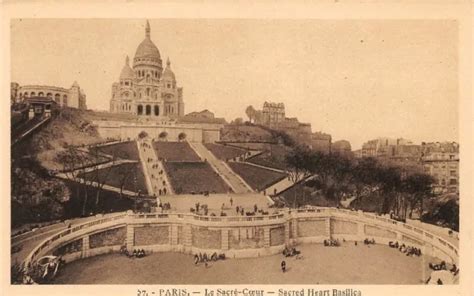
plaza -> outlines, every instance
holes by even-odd
[[[131,259],[119,254],[104,255],[73,262],[65,266],[58,274],[53,284],[404,284],[413,285],[422,283],[422,279],[426,280],[430,273],[427,262],[434,259],[429,257],[410,257],[384,245],[376,245],[366,246],[362,244],[355,246],[353,242],[348,242],[339,247],[325,247],[320,244],[304,244],[297,247],[302,253],[303,259],[287,258],[280,254],[265,257],[234,259],[227,259],[223,261],[211,262],[207,268],[202,264],[195,266],[191,255],[176,253],[154,253],[142,258]],[[287,272],[283,273],[280,268],[280,264],[283,259],[287,264]]]

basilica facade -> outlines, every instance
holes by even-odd
[[[118,81],[112,84],[112,97],[110,103],[110,111],[116,113],[127,113],[145,117],[176,118],[184,115],[183,91],[182,87],[178,87],[175,75],[171,69],[171,63],[168,57],[164,70],[160,53],[157,47],[151,40],[151,28],[147,20],[145,32],[145,38],[139,45],[133,59],[132,67],[127,56]]]

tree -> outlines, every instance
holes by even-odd
[[[168,134],[166,131],[164,131],[159,134],[159,139],[164,140],[167,138]]]
[[[413,218],[412,217],[413,210],[418,209],[420,218],[422,217],[424,209],[424,200],[432,195],[432,191],[431,187],[435,180],[430,176],[426,174],[420,173],[409,175],[405,181],[406,185],[406,191],[408,194],[409,204],[408,202],[406,206],[410,208],[409,214],[409,218]]]
[[[145,131],[141,131],[138,136],[139,139],[143,139],[147,137],[148,137],[148,133]]]
[[[102,164],[101,161],[102,157],[98,149],[94,149],[90,154],[92,163],[91,172],[93,176],[94,186],[96,189],[95,208],[98,209],[100,200],[100,196],[103,188],[110,178],[113,170],[116,163],[117,157],[113,152],[111,158],[107,164]]]
[[[178,140],[180,141],[184,141],[186,138],[186,134],[184,133],[180,133],[178,136]]]
[[[238,118],[234,118],[236,119],[232,122],[234,125],[242,125],[243,123],[243,119],[239,117]]]
[[[85,211],[88,198],[88,192],[87,188],[88,184],[87,178],[82,178],[86,171],[87,166],[91,163],[87,152],[83,151],[78,148],[71,145],[67,145],[65,150],[58,153],[55,158],[56,161],[62,164],[63,167],[62,172],[70,181],[80,184],[84,186],[76,186],[76,196],[79,198],[81,195],[81,187],[82,187],[84,195],[84,200],[82,214],[85,215]]]
[[[300,181],[304,180],[311,175],[309,163],[310,163],[311,155],[310,151],[304,147],[297,147],[291,151],[286,157],[285,161],[289,170],[288,171],[288,177],[293,184],[294,188],[295,188],[294,193],[294,197],[293,206],[296,207],[296,186]]]
[[[251,105],[246,108],[245,112],[248,117],[250,122],[254,121],[255,117],[255,115],[256,111],[252,105]]]

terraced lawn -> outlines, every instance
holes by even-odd
[[[208,191],[211,193],[225,193],[229,191],[229,188],[222,178],[214,171],[208,163],[204,162],[164,162],[165,169],[170,179],[171,184],[176,194],[187,194],[198,193]]]
[[[89,172],[84,174],[80,174],[79,177],[88,180],[93,181],[97,180],[97,176],[101,181],[105,179],[105,184],[111,186],[118,188],[123,184],[123,188],[127,190],[136,192],[139,190],[143,193],[147,193],[146,183],[141,164],[139,163],[126,163],[98,170],[98,176],[96,172]]]
[[[235,173],[239,174],[247,183],[249,185],[255,190],[261,191],[265,189],[286,177],[286,174],[253,166],[245,163],[235,162],[228,162],[229,165]]]
[[[248,152],[247,151],[243,149],[238,148],[219,144],[209,143],[205,143],[204,146],[214,154],[218,159],[226,161],[243,155]]]
[[[169,162],[198,162],[202,160],[199,157],[187,142],[154,142],[153,146],[157,154],[157,156]]]
[[[98,150],[103,153],[117,157],[117,158],[133,160],[139,160],[139,154],[137,146],[135,141],[130,141],[126,142],[123,142],[109,145],[90,148],[91,151]]]

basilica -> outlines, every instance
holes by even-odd
[[[112,97],[110,103],[110,111],[116,113],[127,113],[145,117],[176,118],[184,115],[184,104],[182,95],[183,89],[177,86],[175,75],[171,69],[171,63],[168,57],[164,70],[160,53],[157,47],[151,39],[151,28],[147,20],[145,32],[145,38],[139,45],[134,56],[132,68],[128,56],[127,56],[118,81],[112,84]]]

